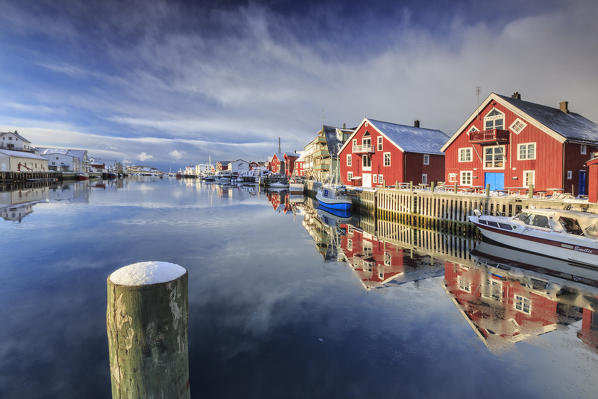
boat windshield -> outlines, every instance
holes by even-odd
[[[530,224],[536,227],[545,228],[550,228],[548,217],[544,215],[543,215],[536,214],[532,216],[531,222]]]
[[[529,224],[530,218],[531,215],[527,213],[521,213],[514,217],[514,218],[526,224]]]
[[[559,221],[565,231],[570,234],[579,235],[583,235],[583,231],[580,226],[577,220],[572,218],[561,216],[560,218],[559,216]]]
[[[598,238],[598,223],[594,223],[586,228],[585,229],[584,231],[585,235],[591,238],[595,238],[594,239]]]

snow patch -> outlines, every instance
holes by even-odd
[[[111,282],[118,285],[133,286],[137,286],[154,284],[168,282],[177,279],[185,273],[187,269],[175,264],[166,262],[151,261],[147,262],[141,262],[122,267],[111,274],[109,278]]]

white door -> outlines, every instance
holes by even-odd
[[[371,174],[367,173],[363,173],[362,176],[362,186],[365,187],[372,187],[372,181]]]

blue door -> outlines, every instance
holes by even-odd
[[[504,188],[504,173],[491,173],[487,172],[489,173],[485,173],[485,178],[484,187],[488,184],[490,184],[490,190],[503,190]]]
[[[579,171],[579,195],[587,195],[586,188],[586,171]]]

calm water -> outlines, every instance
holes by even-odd
[[[458,397],[595,398],[598,394],[598,320],[593,311],[598,301],[598,289],[558,276],[480,261],[468,254],[476,243],[370,219],[338,219],[280,195],[268,196],[247,188],[228,188],[185,181],[149,180],[98,183],[77,183],[54,189],[32,189],[0,194],[0,280],[0,398],[105,398],[111,395],[105,327],[106,277],[119,266],[145,260],[161,260],[177,263],[189,269],[190,320],[189,333],[191,392],[194,397],[275,398]]]

